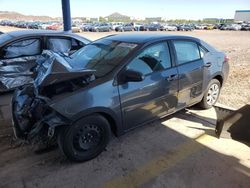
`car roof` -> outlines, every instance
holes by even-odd
[[[46,30],[17,30],[19,31],[14,31],[5,33],[1,35],[0,36],[0,46],[6,42],[8,41],[12,41],[19,38],[23,37],[36,36],[40,36],[38,35],[44,36],[48,35],[49,36],[69,36],[81,41],[87,44],[87,43],[92,42],[88,39],[86,39],[86,38],[79,35],[75,34],[71,32],[60,31]]]
[[[134,34],[123,34],[111,35],[103,38],[116,41],[128,42],[133,43],[145,43],[157,41],[171,39],[180,39],[193,40],[199,42],[200,40],[196,38],[188,36],[176,35],[165,34],[153,33],[138,33]]]
[[[26,35],[37,35],[52,34],[52,35],[57,34],[72,34],[72,33],[61,31],[45,30],[20,30],[16,31],[12,31],[7,33],[7,34],[12,36],[13,37],[18,37]]]

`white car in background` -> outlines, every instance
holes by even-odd
[[[111,28],[113,30],[114,30],[118,27],[122,26],[124,24],[120,22],[118,23],[112,23]]]
[[[140,29],[143,25],[139,23],[134,23],[132,24],[133,26],[135,31],[140,31]]]
[[[52,24],[46,23],[44,23],[40,25],[40,29],[46,30],[47,27],[51,25]]]
[[[235,31],[241,30],[241,25],[237,24],[232,24],[230,28],[230,30],[237,30]]]
[[[177,31],[177,27],[175,26],[170,25],[166,24],[164,24],[163,23],[162,28],[161,30],[166,31]]]

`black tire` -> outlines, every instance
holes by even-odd
[[[59,130],[58,139],[58,144],[60,149],[65,156],[69,159],[73,161],[80,162],[89,160],[94,158],[100,154],[106,147],[109,141],[111,134],[110,126],[107,120],[102,116],[98,114],[92,114],[94,115],[87,116],[81,119],[76,122],[71,126],[63,127]]]
[[[220,84],[219,80],[215,79],[212,79],[209,83],[205,93],[201,102],[200,103],[200,107],[204,109],[208,109],[212,107],[217,101],[218,100],[221,88],[221,82]],[[209,96],[209,92],[210,88],[214,85],[217,85],[219,90],[218,93],[218,94],[215,100],[211,102],[213,103],[212,104],[208,102],[207,97]]]

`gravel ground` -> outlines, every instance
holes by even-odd
[[[250,46],[250,32],[238,31],[227,31],[213,30],[209,31],[203,30],[196,30],[192,32],[164,32],[166,33],[184,35],[188,35],[200,38],[207,42],[218,49],[226,53],[230,60],[230,71],[228,80],[224,86],[219,99],[219,102],[223,104],[237,109],[243,106],[250,101]],[[101,33],[93,32],[84,32],[79,34],[93,40],[112,34],[118,34],[115,32],[99,32]],[[17,28],[7,27],[0,26],[0,31],[6,32],[10,31],[17,30]],[[164,33],[163,31],[159,33]]]

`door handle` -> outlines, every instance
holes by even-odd
[[[168,81],[172,81],[177,79],[178,77],[178,75],[176,74],[174,74],[169,76],[165,79]]]
[[[211,67],[212,63],[210,62],[206,63],[205,62],[204,67]]]

